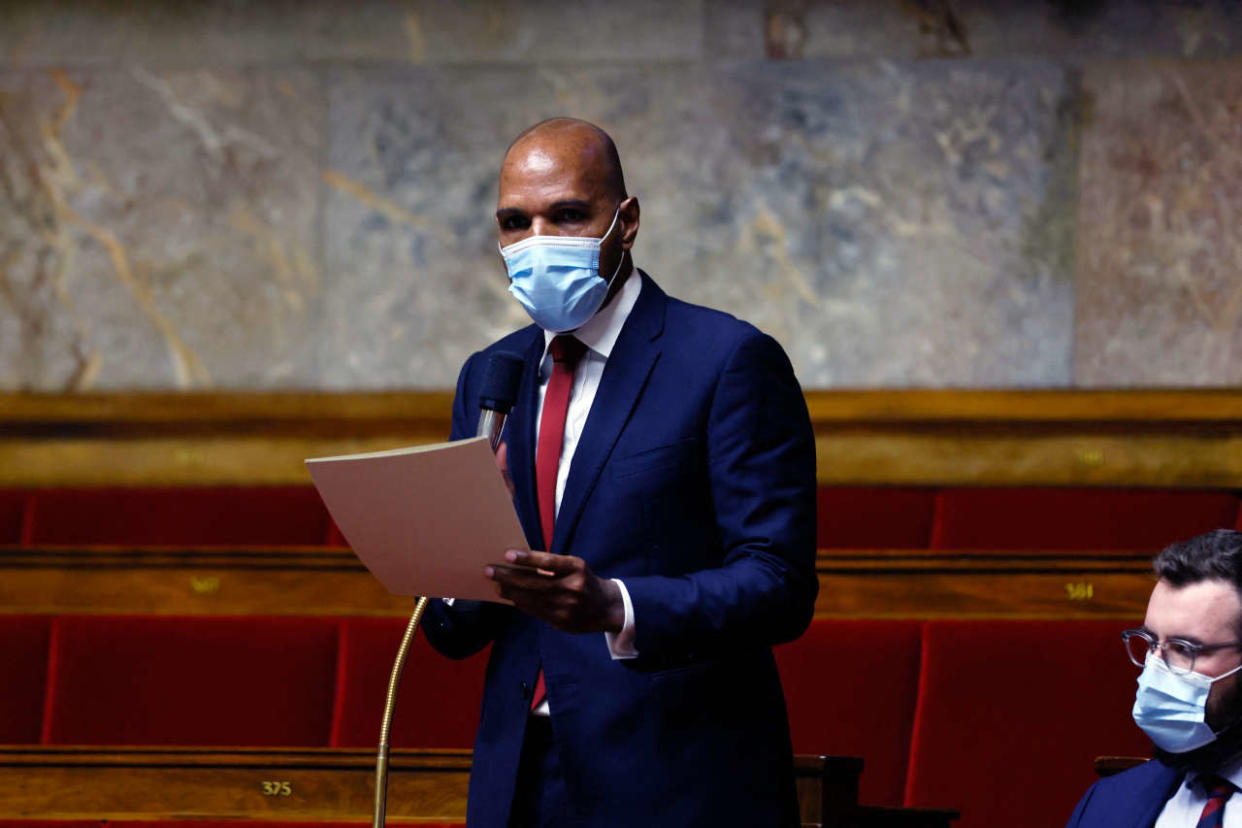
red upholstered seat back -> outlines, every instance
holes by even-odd
[[[933,489],[864,487],[821,487],[818,491],[818,544],[819,548],[876,549],[927,548],[930,541],[936,495]]]
[[[457,662],[435,652],[420,633],[413,643],[404,670],[392,724],[391,744],[395,747],[472,748],[480,712],[488,650]],[[352,619],[343,621],[341,644],[341,675],[338,685],[337,713],[331,740],[332,747],[368,747],[377,744],[390,673],[407,621],[403,619]]]
[[[1068,489],[978,489],[945,491],[940,494],[932,542],[933,549],[1130,549],[1155,551],[1172,542],[1185,539],[1210,530],[1234,525],[1240,502],[1236,494],[1219,492]]]
[[[985,828],[1001,824],[1024,828],[1041,828],[1066,822],[1078,798],[1094,780],[1093,759],[1100,755],[1149,755],[1151,745],[1130,718],[1138,671],[1127,659],[1120,643],[1119,631],[1134,624],[1120,621],[988,621],[931,621],[925,627],[920,696],[915,717],[906,800],[907,806],[957,808],[963,813],[956,828]]]
[[[35,544],[234,545],[316,545],[325,543],[330,533],[328,513],[312,487],[194,487],[161,489],[125,488],[90,490],[56,490],[34,493],[30,541]]]
[[[60,617],[53,622],[48,717],[44,725],[44,742],[59,744],[128,744],[220,746],[323,746],[328,743],[336,670],[338,621],[330,618],[88,617]]]
[[[794,750],[798,753],[862,756],[866,765],[860,780],[860,800],[863,804],[901,806],[918,684],[922,623],[917,621],[873,621],[817,619],[799,640],[774,649],[789,710]]]
[[[0,616],[0,744],[31,744],[39,742],[47,671],[47,660],[50,619],[43,616]]]
[[[22,538],[23,519],[28,494],[22,491],[10,490],[0,490],[0,544],[16,544],[21,542]]]

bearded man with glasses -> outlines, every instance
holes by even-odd
[[[1141,670],[1132,716],[1154,743],[1155,760],[1096,783],[1083,797],[1069,821],[1069,828],[1242,828],[1242,688],[1242,531],[1218,530],[1167,547],[1153,561],[1159,579],[1151,594],[1143,626],[1122,633],[1122,641],[1131,661]]]

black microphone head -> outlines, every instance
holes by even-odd
[[[480,396],[480,407],[507,415],[515,403],[525,362],[518,356],[498,351],[490,356],[485,367]]]

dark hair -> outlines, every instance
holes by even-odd
[[[1158,577],[1178,588],[1206,580],[1222,580],[1232,584],[1242,594],[1242,531],[1219,529],[1169,545],[1154,558],[1153,567]]]

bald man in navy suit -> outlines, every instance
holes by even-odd
[[[503,459],[530,550],[507,550],[509,565],[486,572],[512,605],[432,602],[426,636],[444,654],[461,658],[492,644],[469,794],[468,825],[479,828],[513,825],[672,826],[718,825],[795,826],[798,819],[787,716],[770,646],[799,637],[812,617],[817,588],[814,441],[802,393],[786,355],[772,338],[732,316],[676,300],[634,267],[632,250],[639,227],[639,201],[627,193],[616,147],[600,129],[580,121],[559,119],[535,125],[512,144],[502,164],[497,215],[499,241],[507,261],[543,236],[572,237],[571,247],[598,248],[597,277],[607,286],[600,306],[570,332],[582,354],[576,361],[555,477],[555,503],[542,504],[537,469],[546,397],[551,397],[562,325],[550,322],[521,329],[471,357],[461,371],[454,405],[453,438],[473,437],[482,369],[491,352],[517,354],[526,364],[518,402],[505,427]]]

